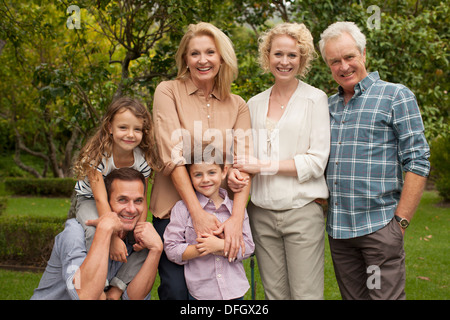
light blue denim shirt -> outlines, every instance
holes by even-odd
[[[87,255],[84,232],[83,227],[74,219],[68,219],[65,225],[65,229],[55,237],[55,240],[51,255],[37,289],[35,289],[31,300],[78,300],[79,298],[73,283],[73,278],[76,272],[83,262]],[[123,263],[109,260],[107,280],[110,281],[116,275]],[[130,244],[126,243],[129,255],[133,247]],[[128,300],[127,291],[122,294],[122,299]],[[150,293],[146,298],[150,299]]]
[[[415,95],[405,86],[380,80],[378,72],[373,72],[355,86],[355,95],[344,105],[343,89],[339,86],[339,92],[329,98],[331,133],[331,151],[326,173],[327,182],[330,193],[327,223],[327,231],[331,237],[338,239],[352,238],[372,233],[384,227],[393,217],[399,201],[403,185],[403,172],[412,172],[422,176],[428,176],[430,168],[429,158],[430,150],[424,135],[424,127]]]

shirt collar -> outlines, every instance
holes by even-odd
[[[190,96],[200,90],[199,89],[194,83],[190,77],[188,78],[185,80],[187,92]],[[220,94],[218,89],[217,86],[214,86],[212,93],[211,93],[213,97],[217,99],[217,100],[221,100]]]
[[[229,212],[231,213],[232,211],[232,205],[231,200],[228,196],[228,194],[226,190],[222,188],[220,188],[219,191],[219,195],[224,199],[221,205],[225,205]],[[200,204],[203,209],[208,203],[209,203],[210,199],[202,194],[196,191],[196,194]]]
[[[354,90],[355,88],[355,96],[357,96],[361,94],[367,90],[373,84],[380,79],[378,71],[377,71],[367,74],[369,75],[355,85]],[[344,90],[340,85],[338,89],[339,90],[339,94],[342,95],[344,94]]]

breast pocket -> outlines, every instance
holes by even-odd
[[[390,132],[392,132],[391,117],[390,113],[389,113],[379,109],[375,110],[360,111],[359,113],[354,113],[346,117],[343,123],[348,130],[347,138],[351,138],[358,142],[373,143],[378,143],[386,139]]]

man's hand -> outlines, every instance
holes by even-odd
[[[112,212],[108,212],[103,215],[97,219],[91,220],[86,221],[86,225],[93,226],[97,228],[111,228],[113,232],[110,245],[110,252],[109,256],[111,260],[122,262],[127,262],[126,256],[128,255],[125,243],[122,240],[118,235],[122,232],[123,227],[121,222],[116,213]]]
[[[105,230],[110,230],[114,233],[118,233],[118,232],[122,231],[122,224],[116,213],[112,212],[107,212],[100,217],[96,219],[92,220],[88,220],[84,223],[88,226],[93,226],[97,228],[97,229],[101,228]]]
[[[151,251],[153,250],[162,252],[163,248],[163,244],[160,237],[150,222],[138,222],[134,230],[134,234],[137,244],[134,245],[135,248],[140,248],[144,247]]]

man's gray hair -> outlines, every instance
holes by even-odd
[[[351,35],[355,41],[356,45],[362,55],[366,46],[366,38],[365,36],[354,22],[350,22],[344,21],[346,22],[336,22],[330,25],[321,35],[321,39],[319,42],[319,48],[322,56],[325,62],[327,63],[325,52],[324,48],[327,41],[340,37],[343,33],[347,33]]]

